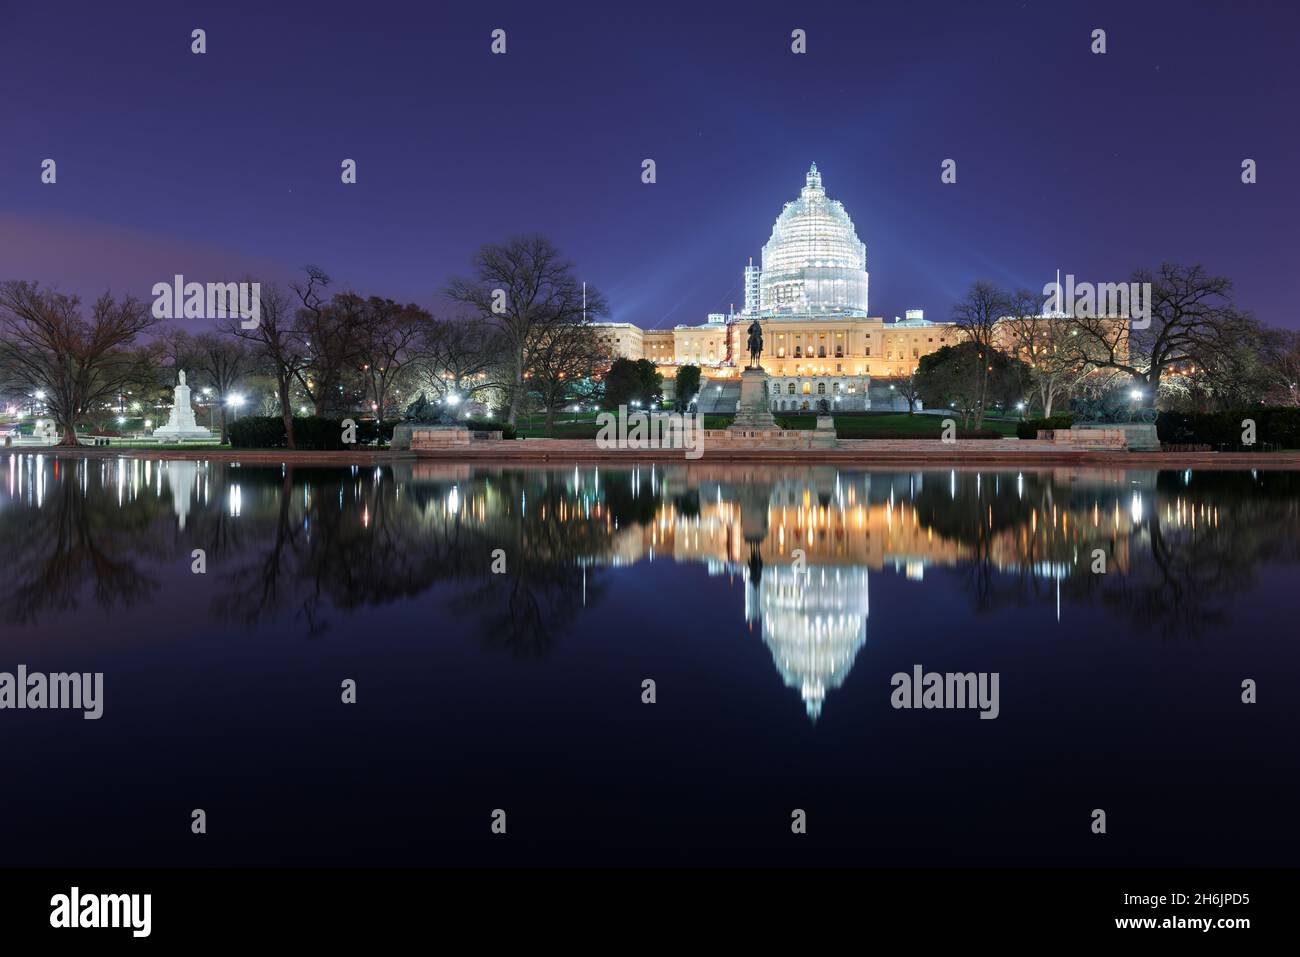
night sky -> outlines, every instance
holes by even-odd
[[[669,4],[411,3],[0,3],[0,278],[38,279],[90,297],[107,288],[148,298],[152,284],[180,272],[193,281],[292,277],[304,263],[319,264],[352,289],[435,305],[438,290],[480,244],[523,232],[545,232],[610,299],[614,318],[654,328],[694,322],[742,300],[741,267],[767,240],[774,219],[816,160],[830,196],[844,203],[867,247],[872,314],[893,317],[914,306],[941,320],[974,278],[1039,289],[1059,268],[1083,281],[1122,281],[1136,266],[1198,261],[1236,281],[1238,302],[1272,324],[1300,327],[1298,259],[1300,14],[1294,4],[965,2]],[[490,55],[491,30],[507,30],[507,55]],[[342,159],[358,161],[358,185],[340,183]],[[940,163],[957,159],[958,184],[940,184]],[[790,31],[807,30],[808,54],[790,53]],[[1107,54],[1089,52],[1093,27],[1107,30]],[[43,158],[58,161],[57,185],[40,183]],[[1241,184],[1241,161],[1257,160],[1259,183]],[[207,30],[207,54],[190,53],[193,28]],[[658,183],[641,184],[642,159],[656,160]]]

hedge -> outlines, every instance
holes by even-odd
[[[374,420],[356,421],[356,445],[343,444],[343,420],[320,417],[294,417],[293,432],[296,448],[303,450],[344,450],[363,445],[374,445],[380,440],[390,442],[395,423],[385,422],[382,427]],[[227,426],[232,446],[244,448],[287,448],[286,435],[282,418],[278,416],[250,416],[235,420]]]
[[[1021,439],[1036,439],[1038,430],[1059,430],[1069,429],[1074,421],[1074,413],[1064,413],[1042,418],[1033,418],[1017,423],[1016,430],[1017,436]]]
[[[1156,425],[1161,443],[1183,445],[1200,445],[1241,447],[1244,429],[1242,423],[1246,419],[1255,421],[1255,445],[1268,444],[1283,448],[1300,448],[1300,409],[1291,407],[1257,407],[1207,413],[1160,412]]]

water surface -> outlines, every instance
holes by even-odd
[[[1090,470],[869,472],[823,467],[694,466],[520,471],[425,464],[334,469],[15,455],[0,460],[0,670],[104,672],[104,718],[54,711],[0,711],[6,773],[0,793],[0,841],[7,865],[835,862],[869,864],[1294,864],[1300,854],[1295,708],[1300,479],[1296,473]],[[890,676],[913,670],[999,673],[999,717],[982,721],[975,710],[894,710]],[[191,809],[207,811],[208,834],[190,834]],[[1092,809],[1107,810],[1108,834],[1090,834]],[[794,808],[808,812],[808,834],[790,833]],[[507,811],[506,836],[488,830],[494,808]],[[1258,681],[1258,704],[1241,703],[1244,678]],[[357,704],[340,702],[343,680],[357,681]],[[642,703],[644,680],[655,681],[656,703]]]

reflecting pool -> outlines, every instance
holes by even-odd
[[[521,470],[401,462],[390,467],[312,468],[12,454],[0,460],[0,672],[103,672],[103,718],[52,710],[0,710],[6,764],[0,826],[8,865],[587,863],[1136,864],[1290,865],[1299,855],[1297,734],[1300,473],[1084,469],[889,471],[731,465]],[[997,674],[1000,700],[993,721],[970,708],[895,708],[893,675],[924,672]],[[207,812],[208,834],[191,834],[192,809]],[[491,834],[491,813],[507,812],[507,834]],[[1107,811],[1107,834],[1090,832],[1096,808]],[[791,833],[793,810],[806,811],[807,834]],[[1242,702],[1245,680],[1256,682],[1256,703]],[[356,703],[342,702],[344,681],[355,681]]]

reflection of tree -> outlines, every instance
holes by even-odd
[[[214,610],[219,617],[227,617],[251,625],[286,606],[298,604],[298,614],[306,618],[310,632],[319,630],[315,607],[309,599],[298,600],[295,572],[304,544],[300,539],[300,527],[292,518],[294,502],[293,467],[284,466],[277,493],[267,486],[267,478],[273,474],[263,470],[241,470],[238,479],[231,479],[231,490],[237,489],[243,501],[246,491],[251,513],[241,520],[256,524],[252,546],[231,556],[236,565],[226,576],[227,592],[214,601]],[[257,507],[261,499],[274,496],[273,517],[269,522]]]
[[[85,462],[64,469],[61,477],[53,477],[47,464],[45,498],[40,508],[10,508],[0,514],[0,551],[10,557],[0,589],[0,613],[10,620],[34,623],[42,614],[75,609],[88,586],[95,605],[104,610],[132,606],[152,595],[158,584],[138,568],[139,558],[164,546],[161,517],[171,515],[156,499],[142,498],[118,505],[99,482],[89,483],[85,494],[77,479],[78,470],[88,468]]]
[[[572,620],[581,606],[584,586],[581,558],[603,555],[610,545],[605,522],[567,513],[571,497],[563,485],[512,474],[436,484],[400,484],[384,471],[355,478],[332,471],[285,468],[272,488],[267,470],[245,470],[241,478],[246,523],[253,522],[252,546],[237,552],[223,593],[213,605],[221,614],[247,624],[289,610],[315,633],[328,627],[328,610],[378,606],[422,594],[438,583],[469,585],[451,596],[452,609],[474,620],[484,642],[536,655],[547,651],[558,628]],[[505,549],[507,574],[489,573],[495,548]],[[589,603],[601,594],[594,582],[586,582]],[[513,506],[527,490],[528,510]]]
[[[1063,562],[1071,552],[1067,543],[1035,534],[1034,512],[1047,516],[1056,502],[1056,491],[1050,476],[1028,473],[1018,479],[1010,474],[999,476],[965,473],[953,474],[947,482],[927,482],[911,502],[921,524],[946,539],[964,545],[967,559],[957,570],[980,612],[1009,604],[1024,605],[1037,601],[1048,587],[1048,582],[1034,571],[1045,562]],[[998,553],[998,545],[1014,548],[1017,561],[1009,567]]]
[[[1145,517],[1133,538],[1144,547],[1134,549],[1130,566],[1123,575],[1081,575],[1070,581],[1065,591],[1071,598],[1098,602],[1130,618],[1140,629],[1157,631],[1163,636],[1198,635],[1206,628],[1228,623],[1226,607],[1253,584],[1258,564],[1263,561],[1300,562],[1300,478],[1293,473],[1229,473],[1203,472],[1181,479],[1182,473],[1162,473],[1155,507]]]
[[[530,508],[508,523],[501,523],[480,539],[467,557],[466,576],[473,584],[452,603],[460,614],[474,614],[480,639],[488,646],[501,648],[522,656],[542,656],[550,650],[558,630],[571,624],[585,603],[593,604],[603,598],[604,586],[582,564],[607,555],[611,541],[604,522],[582,513],[565,511],[560,507],[567,500],[565,489],[548,483],[540,489],[529,489]],[[615,500],[625,507],[634,501],[622,481],[604,486],[607,495],[612,487]],[[506,574],[487,574],[495,548],[505,550]],[[507,483],[504,494],[517,501],[523,483],[517,480]]]

